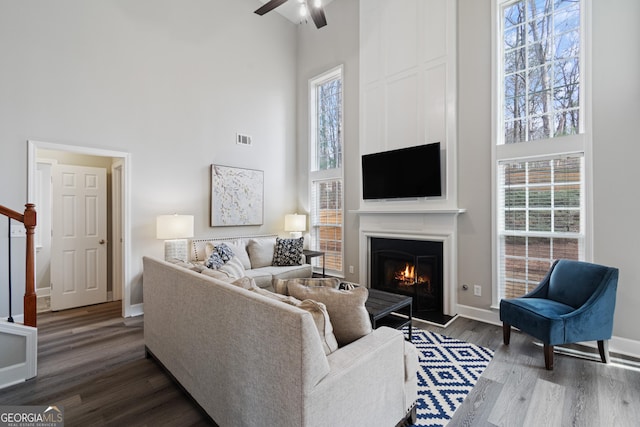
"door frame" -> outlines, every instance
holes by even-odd
[[[125,281],[123,274],[123,264],[122,266],[123,255],[122,246],[124,242],[123,233],[122,202],[123,203],[124,184],[123,180],[124,176],[124,162],[121,158],[111,164],[112,202],[112,232],[111,236],[112,240],[112,281],[113,285],[112,292],[112,296],[113,300],[123,300],[123,294],[122,289]]]
[[[69,145],[31,140],[27,140],[28,170],[27,200],[34,200],[36,196],[37,174],[37,149],[53,150],[87,155],[116,158],[122,161],[121,199],[120,212],[123,241],[121,257],[122,275],[123,279],[121,288],[122,302],[122,317],[128,317],[142,315],[142,304],[131,305],[131,285],[132,281],[130,260],[131,256],[131,166],[130,153],[82,146]]]

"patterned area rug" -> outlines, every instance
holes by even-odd
[[[417,420],[416,427],[438,427],[447,425],[456,410],[461,404],[491,360],[494,354],[492,350],[435,333],[413,328],[412,333],[412,341],[418,350],[420,367],[418,374],[418,389]],[[405,334],[409,329],[405,327]]]

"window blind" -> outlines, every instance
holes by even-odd
[[[582,153],[536,160],[498,161],[499,185],[498,189],[499,203],[498,230],[499,250],[499,298],[509,298],[518,297],[532,290],[546,274],[554,260],[562,258],[579,260],[584,258],[584,157]]]
[[[321,251],[325,252],[325,265],[327,269],[339,272],[342,272],[342,249],[343,235],[342,226],[343,220],[342,216],[343,210],[343,190],[342,179],[315,180],[312,184],[311,235],[311,247]],[[313,262],[320,262],[316,257]]]

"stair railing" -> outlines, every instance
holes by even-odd
[[[35,289],[35,261],[34,238],[36,223],[36,212],[34,204],[29,203],[25,205],[25,210],[23,214],[0,205],[0,214],[22,223],[26,230],[26,260],[25,283],[24,308],[24,325],[29,326],[36,327],[36,317],[37,303]],[[9,283],[9,289],[11,289],[11,283]],[[11,263],[11,259],[9,259],[9,266]]]

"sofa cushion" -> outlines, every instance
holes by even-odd
[[[243,265],[245,269],[251,269],[251,264],[245,243],[244,241],[240,240],[231,240],[222,242],[233,251],[234,256],[239,258]],[[219,243],[207,242],[205,246],[205,254],[208,258],[211,253],[215,251],[215,246],[220,244]]]
[[[268,271],[264,271],[264,268],[258,269],[249,269],[244,272],[245,275],[254,279],[258,287],[263,288],[268,288],[270,291],[272,288],[272,275]]]
[[[272,266],[275,246],[275,238],[258,238],[254,239],[250,239],[247,245],[247,250],[250,260],[252,269],[268,266]]]
[[[313,273],[312,266],[309,264],[304,264],[302,265],[294,266],[274,267],[276,266],[264,267],[263,269],[270,272],[274,279],[288,279],[305,277],[310,278]]]
[[[325,304],[331,320],[335,336],[339,346],[344,346],[356,340],[365,335],[369,334],[372,330],[370,318],[364,304],[368,297],[368,290],[364,287],[358,287],[352,290],[341,290],[330,287],[318,286],[307,286],[297,283],[289,283],[288,288],[289,294],[301,300],[311,299]]]
[[[302,264],[304,237],[302,237],[295,239],[284,239],[277,237],[274,250],[272,265],[277,266],[287,266],[300,265]]]
[[[237,257],[233,257],[219,268],[219,270],[224,272],[234,279],[238,279],[245,276],[245,271],[243,266],[241,262]]]
[[[288,283],[295,283],[307,286],[323,286],[327,287],[338,288],[340,284],[340,279],[336,278],[304,278],[282,279],[274,279],[272,285],[276,293],[279,293],[285,295],[289,295],[288,288]]]

